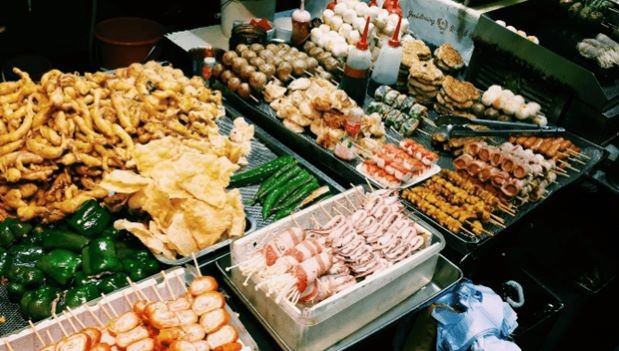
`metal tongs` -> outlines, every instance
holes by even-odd
[[[451,116],[437,118],[438,130],[433,134],[432,139],[439,142],[445,142],[452,138],[463,137],[500,136],[507,137],[517,135],[521,136],[532,135],[553,135],[559,133],[565,132],[565,129],[560,127],[540,126],[535,124],[516,122],[509,122],[481,119],[469,119],[461,117]],[[484,126],[494,128],[492,129],[475,129],[475,126]]]

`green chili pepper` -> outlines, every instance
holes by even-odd
[[[275,202],[274,206],[282,203],[291,195],[297,190],[314,179],[315,179],[307,170],[303,170],[299,175],[287,183],[282,187],[283,189],[281,194]]]
[[[16,282],[10,282],[7,286],[7,293],[8,297],[11,302],[16,302],[20,301],[20,300],[27,289],[24,285]]]
[[[268,189],[261,195],[257,195],[259,200],[260,200],[264,203],[265,199],[270,193],[287,184],[290,180],[295,178],[300,172],[305,171],[301,167],[296,166],[284,174],[272,184],[272,186]]]
[[[13,266],[23,266],[34,267],[39,259],[44,255],[44,249],[39,246],[21,244],[12,246],[10,251],[13,256]]]
[[[294,161],[293,157],[289,155],[281,157],[255,168],[242,173],[235,174],[230,179],[229,187],[241,187],[253,184],[257,184],[266,179],[283,166]]]
[[[288,197],[284,200],[282,204],[277,205],[274,209],[274,211],[281,211],[282,209],[291,208],[291,211],[294,210],[299,203],[315,190],[320,187],[316,179],[312,179],[311,181],[295,191]]]
[[[89,245],[82,250],[82,258],[84,262],[84,272],[89,275],[93,275],[105,272],[118,272],[122,267],[121,261],[117,258],[114,242],[109,238],[99,238],[91,241]]]
[[[15,243],[17,239],[6,222],[6,219],[5,222],[0,223],[0,245],[5,248],[9,248],[10,247]]]
[[[255,198],[256,200],[261,198],[274,188],[276,182],[277,182],[283,177],[292,172],[290,171],[297,168],[297,163],[295,159],[294,161],[286,164],[279,169],[262,183],[257,193]]]
[[[112,219],[111,215],[108,210],[101,206],[99,204],[96,200],[91,200],[84,203],[67,221],[70,226],[80,234],[84,235],[91,238],[95,237],[101,233],[110,223]]]
[[[0,253],[0,276],[5,277],[6,277],[12,265],[12,258],[10,254],[8,252],[4,251],[4,252]]]
[[[83,247],[89,243],[90,239],[84,236],[74,233],[68,231],[60,230],[52,230],[47,234],[43,240],[42,244],[43,248],[50,250],[55,249],[64,249],[72,251],[79,253]]]
[[[81,306],[83,304],[100,296],[99,290],[93,285],[84,285],[86,286],[75,287],[67,290],[66,294],[64,298],[64,305],[73,308]]]
[[[117,272],[110,275],[108,275],[102,278],[97,286],[100,291],[107,294],[119,289],[128,285],[127,277],[128,278],[127,274],[121,272]]]
[[[296,176],[280,186],[277,187],[267,195],[263,203],[262,212],[263,219],[268,218],[272,213],[271,209],[275,205],[278,200],[281,200],[283,195],[292,188],[296,189],[312,179],[311,175],[305,170],[301,170]]]
[[[37,265],[46,275],[54,280],[61,285],[65,286],[73,277],[77,271],[81,263],[81,260],[78,255],[70,251],[62,249],[54,249],[40,259]]]
[[[59,291],[58,289],[48,286],[42,286],[35,291],[34,294],[27,304],[27,314],[30,319],[37,321],[42,319],[47,318],[51,315],[52,309],[52,303],[56,298]]]

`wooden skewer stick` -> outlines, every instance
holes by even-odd
[[[101,302],[99,302],[98,305],[99,307],[103,312],[106,316],[108,320],[108,321],[113,319],[114,318],[109,311],[105,308]]]
[[[495,234],[485,229],[483,229],[481,230],[489,236],[493,237],[494,235]]]
[[[489,222],[503,229],[507,228],[506,227],[505,225],[495,220],[491,219]]]
[[[321,228],[322,226],[323,225],[319,223],[316,218],[315,218],[312,214],[311,219],[317,227],[317,228]]]
[[[71,308],[67,306],[68,307],[66,307],[69,312],[69,313],[78,323],[82,329],[86,328],[85,324],[78,318],[77,317],[74,312]]]
[[[50,329],[46,329],[46,333],[49,340],[50,340],[50,344],[54,344],[55,343],[53,338],[49,330]]]
[[[459,229],[463,231],[470,236],[475,237],[477,237],[477,235],[469,230],[463,227],[462,227]]]
[[[127,281],[130,285],[132,288],[132,289],[138,298],[141,298],[147,302],[150,302],[150,300],[137,286],[129,277],[126,277]]]
[[[128,304],[130,308],[134,305],[133,304],[126,291],[124,293],[123,291],[123,296],[125,300]]]
[[[569,175],[565,173],[559,172],[558,173],[555,169],[555,173],[560,176],[564,177],[569,178]]]
[[[151,287],[154,292],[156,296],[159,301],[164,301],[163,297],[162,297],[157,288],[156,285],[151,285]]]
[[[352,208],[356,210],[357,208],[357,207],[348,197],[345,193],[343,195],[346,200],[351,206]]]
[[[89,313],[90,313],[93,318],[102,329],[103,327],[104,329],[105,325],[101,320],[94,312],[89,305],[86,305],[86,308]]]
[[[423,134],[427,136],[428,136],[432,135],[430,133],[425,131],[418,127],[416,130]]]
[[[115,316],[113,317],[118,317],[119,315],[118,313],[110,302],[108,301],[106,304],[112,312],[112,314]],[[101,293],[102,300],[105,299],[106,299],[106,295],[103,293]]]
[[[58,320],[57,315],[54,313],[52,313],[53,318],[55,319],[62,332],[65,337],[68,337],[69,335],[69,334],[62,323],[62,322]]]
[[[490,217],[495,220],[501,223],[504,223],[504,219],[500,217],[493,214],[490,214]]]
[[[260,101],[260,100],[251,94],[249,96],[255,103],[259,103]]]
[[[371,184],[370,180],[366,177],[364,177],[365,180],[369,188],[372,192],[375,191],[375,190]]]
[[[322,205],[323,204],[319,203],[318,206],[323,212],[326,216],[330,218],[330,219],[334,217],[327,211],[326,210]]]
[[[200,278],[202,275],[199,264],[198,263],[195,253],[192,253],[192,259],[198,275]]]
[[[5,345],[6,345],[8,350],[11,351],[15,351],[15,350],[10,343],[9,344],[8,338],[3,339],[5,340]]]
[[[63,314],[69,323],[74,333],[77,333],[79,331],[75,324],[71,319],[71,317],[72,316],[68,315],[67,311],[63,311]]]
[[[571,166],[569,163],[561,160],[558,160],[558,162],[559,162],[565,166],[567,168],[576,172],[580,173],[582,170],[576,168]]]
[[[28,322],[35,335],[39,341],[42,345],[42,346],[46,346],[47,344],[43,339],[42,337],[31,320],[28,320]]]
[[[587,165],[587,162],[583,161],[578,158],[574,157],[570,157],[569,160],[572,161],[579,163],[583,165]]]
[[[292,213],[290,216],[292,221],[295,225],[296,226],[299,228],[303,228],[302,227],[298,222]]]
[[[179,283],[184,292],[187,292],[187,287],[184,280],[183,279],[178,273],[176,276],[177,280]]]
[[[162,270],[161,273],[164,279],[164,283],[170,296],[170,299],[174,299],[174,295],[175,295],[171,286],[168,280],[168,278],[164,270]]]
[[[339,201],[342,201],[340,200],[335,202],[337,203],[336,204],[342,209],[349,215],[350,215],[354,212],[352,211],[345,206],[340,203]],[[335,207],[334,208],[335,210]]]
[[[333,206],[333,211],[337,213],[339,215],[344,216],[344,215],[338,208],[334,207]]]

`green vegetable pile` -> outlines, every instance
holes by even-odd
[[[324,195],[329,193],[328,186],[321,186],[316,178],[306,170],[302,168],[292,156],[283,156],[251,170],[233,175],[230,180],[230,187],[241,187],[256,184],[261,184],[252,203],[260,202],[262,206],[262,214],[264,220],[274,215],[276,220],[287,216]]]
[[[105,293],[109,293],[127,285],[127,277],[136,282],[160,271],[160,264],[143,245],[128,233],[115,230],[112,226],[113,219],[110,212],[93,200],[87,202],[74,214],[64,221],[48,227],[36,226],[10,218],[0,223],[0,274],[8,280],[7,293],[10,300],[20,304],[21,311],[26,319],[39,320],[50,317],[54,305],[56,312],[61,312],[66,307],[77,307]]]

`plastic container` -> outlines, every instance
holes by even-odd
[[[244,286],[245,277],[236,268],[231,271],[231,280],[234,287],[267,324],[267,329],[276,330],[279,337],[280,346],[292,350],[323,350],[351,334],[395,306],[420,289],[432,280],[440,252],[445,245],[443,237],[431,227],[415,219],[424,229],[431,233],[432,240],[430,245],[391,267],[372,276],[313,306],[301,309],[286,300],[277,304],[261,290],[255,290],[255,281],[251,280]],[[288,217],[235,241],[231,246],[231,256],[233,265],[245,259],[267,240],[269,235],[294,225],[292,218]],[[320,223],[326,223],[328,218],[320,207],[330,212],[346,195],[354,204],[360,204],[358,189],[352,189],[294,214],[294,220],[303,227],[313,226],[312,216]]]
[[[164,32],[163,26],[156,22],[148,19],[136,17],[115,17],[98,22],[95,29],[95,37],[99,40],[100,65],[107,69],[112,69],[120,67],[124,67],[136,62],[143,62],[153,58],[153,54],[157,43],[162,39]]]
[[[291,17],[279,17],[273,21],[275,29],[275,37],[286,42],[290,42],[292,34],[292,21]]]
[[[378,58],[375,63],[372,75],[372,80],[374,84],[383,85],[394,85],[397,81],[397,79],[401,62],[402,52],[399,41],[399,32],[402,18],[400,18],[394,32],[392,39],[389,40],[387,44],[382,46]]]

